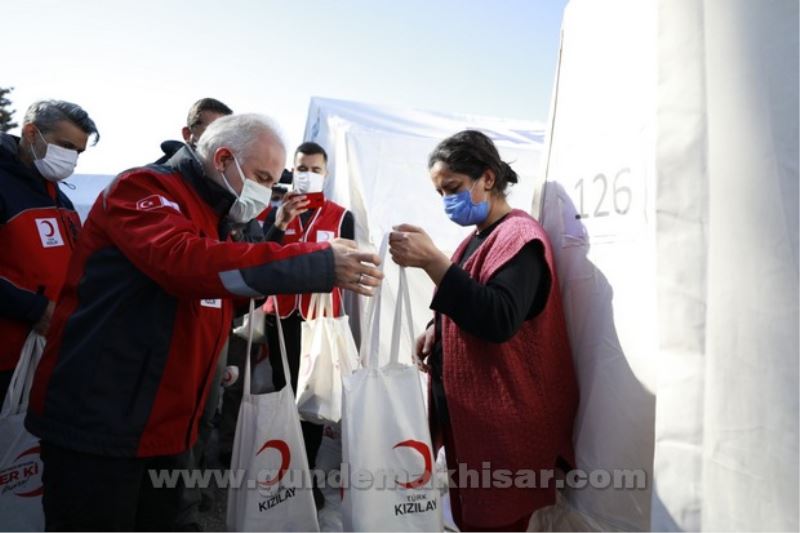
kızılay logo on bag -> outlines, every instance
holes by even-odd
[[[412,449],[422,455],[424,462],[424,471],[422,475],[416,479],[404,483],[398,480],[398,485],[407,489],[418,489],[424,487],[430,480],[432,476],[433,466],[433,461],[431,449],[426,443],[415,440],[407,440],[399,443],[392,448],[394,449],[406,447]],[[401,503],[394,504],[394,516],[402,516],[433,511],[437,510],[437,501],[435,498],[431,499],[429,494],[424,493],[415,493],[405,496],[406,501]]]
[[[405,447],[415,450],[424,458],[424,472],[419,478],[406,482],[398,482],[398,485],[408,489],[414,489],[419,488],[428,483],[432,475],[433,463],[432,454],[428,445],[420,441],[414,440],[405,440],[395,445],[393,449]]]
[[[10,467],[0,472],[0,496],[12,491],[16,496],[27,498],[41,496],[43,492],[43,487],[41,483],[41,461],[39,457],[40,451],[40,446],[35,446],[19,454],[15,459],[15,464]],[[38,485],[31,490],[31,485]]]
[[[276,475],[271,479],[263,481],[259,481],[258,484],[262,489],[270,489],[275,487],[276,491],[270,496],[258,502],[258,508],[259,512],[267,511],[291,498],[295,496],[296,488],[288,488],[284,491],[280,491],[277,486],[288,470],[291,462],[291,452],[287,443],[282,440],[274,439],[268,441],[258,450],[257,455],[268,449],[273,449],[278,451],[281,456],[281,464]]]
[[[257,455],[267,449],[276,449],[281,455],[281,464],[277,474],[271,480],[259,481],[259,485],[264,488],[268,488],[280,482],[288,470],[291,460],[291,453],[288,445],[285,441],[276,439],[272,440],[269,440],[260,448],[256,454]]]

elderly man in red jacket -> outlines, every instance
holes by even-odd
[[[380,261],[372,254],[359,252],[347,241],[290,244],[232,242],[220,233],[223,227],[252,220],[270,201],[270,188],[279,178],[285,162],[285,148],[272,122],[262,115],[233,115],[213,121],[200,139],[196,152],[188,146],[170,160],[170,167],[154,166],[125,171],[101,194],[92,209],[75,252],[52,323],[48,344],[34,381],[26,426],[42,440],[45,520],[47,530],[169,530],[177,512],[177,489],[154,488],[148,470],[174,468],[176,456],[194,444],[216,357],[226,340],[235,298],[257,298],[268,294],[331,291],[335,285],[369,296],[382,275],[373,265]]]

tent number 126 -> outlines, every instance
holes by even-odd
[[[617,172],[611,181],[604,173],[597,173],[590,183],[582,178],[576,183],[575,188],[579,193],[580,218],[598,217],[606,217],[611,215],[612,211],[618,215],[626,215],[630,210],[632,199],[632,192],[629,187],[620,183],[626,181],[623,177],[630,176],[630,168],[623,168]],[[586,208],[594,208],[593,213],[587,213]]]

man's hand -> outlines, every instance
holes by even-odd
[[[306,212],[309,203],[305,195],[294,193],[287,193],[276,214],[275,226],[282,231],[285,231],[291,221],[296,217]]]
[[[417,366],[421,371],[430,373],[430,366],[424,362],[430,354],[435,341],[435,327],[432,323],[424,333],[417,338],[416,343]]]
[[[424,269],[434,282],[438,286],[451,264],[446,255],[437,248],[424,230],[418,227],[406,224],[394,227],[389,240],[391,257],[399,265],[405,267],[416,267]]]
[[[49,329],[50,324],[53,314],[55,306],[55,302],[49,301],[45,310],[42,316],[38,322],[33,327],[34,331],[42,336],[46,336]]]
[[[335,286],[367,296],[373,296],[373,288],[379,286],[383,275],[376,266],[380,264],[380,258],[375,254],[359,251],[354,241],[343,239],[336,239],[330,242],[334,253],[335,265]]]

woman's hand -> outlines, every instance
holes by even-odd
[[[393,260],[399,265],[405,267],[416,267],[424,269],[437,286],[451,265],[450,259],[433,244],[431,239],[424,230],[418,227],[406,224],[394,227],[389,239],[390,251]]]
[[[429,373],[431,370],[429,365],[425,363],[425,361],[432,351],[435,340],[435,327],[432,323],[424,333],[417,338],[416,345],[417,366],[421,371]]]
[[[289,223],[296,217],[307,211],[307,207],[309,203],[306,196],[292,193],[288,193],[278,209],[275,220],[275,225],[280,231],[285,231]]]

